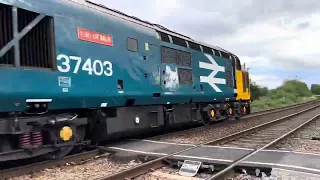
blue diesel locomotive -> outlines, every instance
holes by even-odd
[[[201,123],[208,124],[215,120],[242,115],[241,102],[236,101],[237,91],[235,73],[235,66],[241,62],[235,55],[221,48],[204,44],[178,33],[171,31],[160,25],[154,24],[92,2],[83,0],[0,0],[0,79],[2,83],[0,87],[0,142],[0,162],[27,158],[46,154],[47,158],[55,158],[64,156],[77,146],[99,143],[119,134],[139,132],[156,128],[166,128],[185,123]]]

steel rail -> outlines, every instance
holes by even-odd
[[[214,140],[204,143],[188,148],[182,150],[156,159],[150,161],[137,166],[117,173],[109,175],[109,176],[97,179],[98,180],[117,180],[130,179],[146,173],[150,171],[152,169],[157,169],[163,167],[163,160],[178,154],[197,148],[201,146],[206,145],[216,144],[233,138],[236,136],[243,135],[249,132],[268,126],[268,124],[273,124],[276,122],[282,121],[287,119],[292,118],[300,114],[302,114],[306,112],[316,108],[320,106],[320,104],[311,107],[295,113],[277,119],[267,123],[262,124],[264,125],[259,125],[243,131],[215,140]],[[281,137],[281,139],[283,138],[285,137]]]
[[[301,114],[316,108],[320,106],[319,104],[314,106],[313,106],[304,110],[276,119],[269,122],[264,123],[250,128],[224,137],[217,139],[211,142],[210,145],[216,145],[223,144],[225,143],[246,135],[251,133],[268,127],[274,125],[272,124],[278,123]]]
[[[207,180],[213,180],[219,178],[223,178],[224,175],[233,170],[231,169],[243,161],[261,151],[262,150],[263,150],[274,145],[295,132],[299,130],[314,120],[318,119],[320,117],[320,113],[315,116],[301,124],[297,127],[279,137],[275,139],[269,143],[258,149],[254,150],[238,159],[234,161],[224,169],[211,177],[206,179]]]
[[[278,112],[282,112],[297,108],[320,102],[320,100],[313,100],[315,101],[310,101],[303,103],[296,104],[288,106],[283,107],[278,109],[271,109],[263,111],[256,112],[242,117],[241,120],[229,121],[224,121],[218,124],[212,124],[208,126],[201,125],[196,127],[186,129],[178,131],[170,132],[171,133],[162,134],[151,137],[143,138],[146,139],[155,139],[164,137],[169,136],[175,134],[179,134],[183,133],[188,132],[199,129],[204,129],[208,127],[213,127],[218,128],[227,125],[235,124],[243,122],[245,120],[247,121],[251,119],[266,115],[272,114]]]
[[[302,103],[294,104],[288,106],[284,106],[279,108],[274,108],[261,111],[254,112],[248,115],[244,116],[245,117],[250,117],[252,114],[252,116],[259,115],[264,115],[273,113],[282,111],[296,108],[297,107],[306,106],[304,105],[313,104],[319,102],[319,100],[313,100],[311,101],[306,102]]]

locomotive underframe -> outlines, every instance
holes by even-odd
[[[91,143],[83,140],[87,123],[87,118],[79,118],[72,114],[58,114],[56,115],[48,115],[19,117],[19,116],[0,119],[0,138],[1,142],[0,151],[0,162],[5,161],[29,158],[37,156],[54,152],[53,156],[59,156],[60,152],[64,155],[61,149],[68,149],[68,147],[73,147],[79,145]],[[66,142],[61,138],[61,134],[63,127],[68,127],[73,132],[71,137]]]
[[[193,123],[197,124],[204,123],[206,126],[212,122],[234,117],[238,118],[244,114],[241,110],[244,106],[249,107],[249,103],[245,102],[231,102],[201,103],[162,105],[139,106],[125,107],[103,108],[86,110],[86,116],[79,117],[73,113],[32,116],[28,117],[17,117],[3,118],[0,122],[0,138],[2,143],[0,147],[0,162],[5,161],[23,159],[48,154],[53,158],[65,156],[72,148],[76,146],[95,145],[101,142],[128,135],[139,134],[157,129],[166,128],[172,128],[180,125]],[[68,141],[64,141],[59,133],[63,127],[70,127],[73,133],[71,137]],[[33,145],[32,133],[41,132],[43,142],[39,144]],[[29,146],[23,146],[21,139],[26,135],[30,135],[30,142]],[[232,108],[232,114],[228,114],[228,108]],[[209,115],[214,111],[214,116]],[[205,122],[206,118],[211,122]]]

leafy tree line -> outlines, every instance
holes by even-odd
[[[308,97],[312,96],[312,94],[308,87],[306,83],[296,80],[288,80],[284,81],[283,85],[275,89],[271,90],[270,94],[270,98],[273,99],[284,98],[288,99],[295,100],[299,97]]]
[[[320,84],[312,84],[311,87],[311,93],[316,95],[320,95]]]
[[[275,108],[290,105],[292,104],[305,102],[310,100],[315,99],[312,94],[320,93],[320,85],[313,85],[310,90],[307,85],[307,84],[301,81],[295,79],[293,80],[288,80],[284,81],[282,85],[275,89],[270,90],[266,87],[262,87],[251,81],[250,83],[251,97],[254,101],[252,105],[252,110],[257,111],[271,108]]]
[[[255,82],[251,81],[250,84],[251,95],[252,99],[257,100],[261,97],[267,96],[272,99],[276,99],[286,97],[291,99],[297,97],[309,97],[313,94],[318,94],[315,92],[319,92],[320,95],[320,85],[313,85],[311,88],[311,92],[309,89],[306,83],[302,82],[298,80],[285,80],[281,86],[275,89],[270,90],[269,91],[267,87],[262,87],[256,84]]]

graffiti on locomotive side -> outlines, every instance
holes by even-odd
[[[81,57],[73,56],[68,56],[64,54],[61,54],[57,56],[58,63],[57,68],[60,72],[67,73],[71,71],[75,74],[79,73],[79,71],[87,72],[90,75],[94,75],[99,76],[103,75],[108,76],[112,76],[113,74],[112,64],[110,61],[92,60],[89,58],[84,61],[83,61]]]

